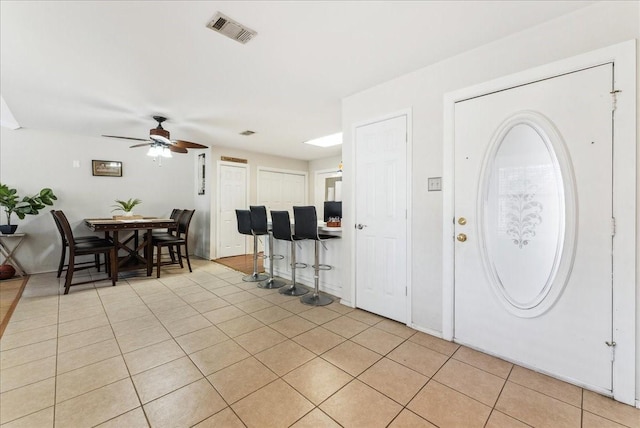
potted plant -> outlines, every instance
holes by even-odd
[[[50,188],[44,188],[38,193],[32,196],[26,196],[21,199],[17,194],[17,190],[0,183],[0,205],[4,211],[7,221],[7,225],[0,225],[0,231],[4,234],[13,234],[18,226],[12,224],[12,214],[16,214],[19,219],[24,219],[26,215],[37,215],[42,208],[53,205],[53,201],[58,199]]]
[[[115,200],[116,204],[117,205],[113,205],[114,209],[111,211],[123,211],[125,216],[133,216],[133,211],[132,211],[134,207],[142,202],[140,199],[135,198],[131,198],[126,201],[120,200]]]

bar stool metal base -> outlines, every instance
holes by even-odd
[[[314,306],[323,306],[331,304],[334,301],[330,297],[314,293],[308,294],[301,297],[300,301],[304,304]]]
[[[253,260],[253,273],[249,275],[243,277],[242,280],[246,282],[261,282],[271,277],[265,273],[258,273],[258,254],[257,250],[258,246],[258,236],[254,234],[253,236],[254,244],[253,249],[254,247]]]
[[[262,282],[261,281],[258,285],[259,288],[270,289],[274,289],[283,287],[286,283],[285,281],[279,280],[275,278],[267,277],[267,279]]]
[[[268,234],[268,242],[269,254],[267,257],[265,254],[264,258],[270,260],[269,275],[264,281],[259,283],[258,286],[259,288],[268,289],[274,289],[283,287],[287,283],[281,280],[275,279],[274,274],[274,260],[280,260],[285,258],[281,255],[275,255],[273,248],[273,236],[270,234]]]
[[[322,270],[330,270],[333,268],[329,265],[319,263],[319,250],[320,240],[315,240],[314,263],[312,266],[314,269],[314,286],[313,293],[302,296],[300,300],[301,303],[314,306],[323,306],[328,305],[334,301],[330,297],[319,294],[319,272]]]
[[[248,275],[243,277],[242,280],[246,282],[260,282],[269,279],[269,275],[262,273],[254,273],[250,275]]]
[[[299,287],[298,287],[294,284],[293,283],[290,287],[284,288],[280,290],[279,291],[280,294],[291,296],[301,296],[306,294],[310,291],[305,288]]]

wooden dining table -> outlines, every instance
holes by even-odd
[[[119,254],[115,274],[117,280],[118,272],[146,268],[147,276],[151,276],[153,268],[153,260],[152,231],[156,229],[176,229],[177,223],[172,219],[149,217],[131,219],[89,218],[84,220],[85,225],[95,232],[104,232],[105,238],[111,238],[116,245],[116,254]],[[146,231],[141,237],[139,231]]]

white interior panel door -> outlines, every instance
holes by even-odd
[[[259,169],[258,172],[258,190],[257,205],[264,205],[267,210],[267,215],[270,219],[270,210],[287,210],[293,219],[293,212],[292,207],[295,205],[306,205],[307,193],[306,174],[303,172],[289,172]],[[258,251],[264,251],[264,243],[260,238],[258,241]]]
[[[455,111],[455,315],[454,336],[456,341],[595,390],[608,391],[612,389],[612,350],[606,343],[612,340],[612,100],[612,63],[599,66],[456,103]]]
[[[407,180],[406,176],[407,126],[407,116],[403,115],[386,120],[358,127],[355,132],[356,158],[356,306],[363,309],[401,322],[406,323],[407,281]]]
[[[266,170],[258,170],[258,185],[259,191],[257,204],[266,206],[268,214],[270,210],[287,210],[292,216],[292,207],[295,205],[305,205],[307,192],[306,177],[306,173],[285,172]]]
[[[219,235],[217,253],[218,258],[247,254],[246,237],[237,232],[237,221],[235,211],[237,209],[247,209],[247,191],[248,169],[247,165],[241,164],[220,164],[219,169]]]

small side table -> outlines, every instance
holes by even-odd
[[[17,249],[19,248],[27,234],[23,233],[17,233],[8,235],[0,234],[0,253],[4,258],[3,264],[6,263],[11,264],[16,269],[16,273],[20,276],[25,276],[26,274],[24,269],[16,259],[14,255]]]

